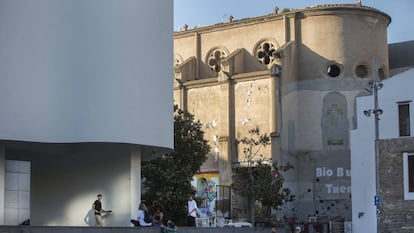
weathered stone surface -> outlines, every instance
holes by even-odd
[[[410,152],[414,151],[414,138],[410,137],[405,137],[401,138],[384,140],[380,140],[379,148],[380,154],[380,176],[381,204],[380,208],[381,212],[381,232],[414,232],[414,226],[413,222],[414,214],[413,215],[414,203],[412,200],[404,200],[404,192],[403,157],[403,152]]]

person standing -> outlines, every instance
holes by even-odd
[[[102,201],[101,203],[102,198],[102,194],[98,194],[97,196],[97,200],[93,203],[92,208],[94,211],[95,216],[96,224],[97,227],[101,227],[103,226],[102,215],[102,214],[104,211],[102,208]]]
[[[193,197],[193,195],[190,195],[188,200],[187,211],[187,220],[188,226],[195,226],[195,220],[197,216],[196,212],[198,207],[197,208],[197,204]]]

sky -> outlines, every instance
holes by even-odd
[[[190,29],[196,27],[212,25],[217,23],[226,22],[229,15],[233,15],[233,20],[237,20],[269,14],[273,12],[274,7],[278,7],[280,11],[286,8],[293,9],[301,9],[312,6],[316,6],[322,4],[339,4],[358,3],[360,0],[174,0],[174,31],[180,30],[184,24],[188,25]],[[375,8],[389,15],[392,19],[391,23],[388,27],[388,43],[393,43],[414,40],[414,26],[411,24],[414,10],[414,0],[361,0],[363,5]]]

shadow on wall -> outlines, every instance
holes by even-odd
[[[86,214],[84,218],[84,222],[88,225],[91,226],[95,226],[96,224],[95,215],[94,217],[94,212],[91,208]]]
[[[94,213],[93,209],[90,209],[86,214],[84,218],[84,222],[89,226],[96,226],[96,222]],[[110,213],[105,213],[103,215],[102,213],[102,218],[105,222],[105,219],[110,217]]]

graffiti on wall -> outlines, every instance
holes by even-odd
[[[351,170],[343,167],[336,167],[332,168],[323,166],[324,167],[317,167],[315,171],[317,180],[319,184],[321,189],[319,194],[321,199],[335,199],[340,197],[338,196],[343,196],[345,199],[351,192],[350,178],[351,176]]]
[[[213,173],[206,173],[196,174],[193,180],[193,186],[196,187],[196,197],[202,199],[202,203],[198,203],[199,211],[199,215],[203,217],[207,217],[215,216],[215,207],[217,196],[216,184],[217,186],[219,179],[219,175],[218,171]]]

